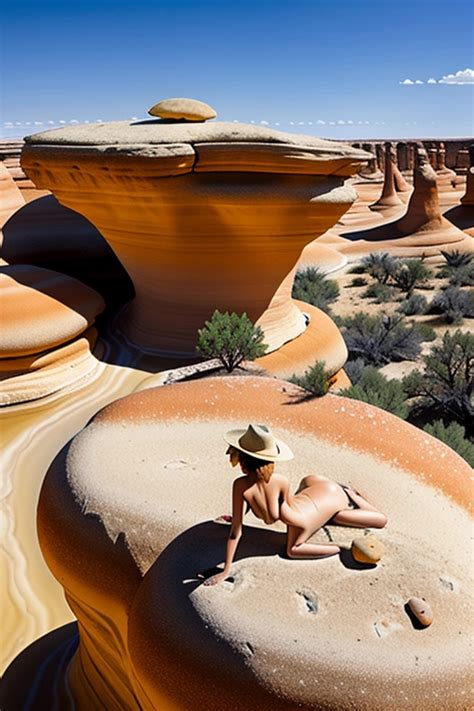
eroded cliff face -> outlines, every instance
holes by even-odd
[[[295,265],[303,246],[328,229],[351,205],[357,194],[343,182],[370,156],[348,146],[248,125],[219,123],[171,123],[159,120],[133,123],[123,122],[53,131],[27,138],[21,165],[38,186],[50,188],[61,203],[76,210],[89,219],[105,237],[132,278],[137,296],[122,317],[121,326],[128,340],[146,350],[188,355],[194,352],[197,331],[214,310],[244,312],[263,326],[270,352],[304,332],[304,318],[289,296],[270,304],[280,284]]]
[[[469,466],[443,444],[395,417],[363,403],[331,396],[295,404],[303,392],[276,379],[233,377],[209,379],[148,390],[120,399],[99,413],[59,456],[50,468],[41,493],[38,520],[41,547],[50,568],[63,587],[80,626],[80,646],[68,673],[69,690],[79,709],[93,708],[98,701],[110,708],[151,709],[248,708],[249,693],[258,709],[327,708],[438,708],[440,695],[451,710],[465,708],[462,690],[468,674],[469,564],[461,553],[468,538]],[[230,507],[232,485],[222,435],[225,430],[250,421],[266,422],[291,447],[297,458],[279,467],[295,490],[301,477],[311,471],[359,487],[388,517],[388,526],[377,533],[387,552],[377,568],[353,567],[344,556],[318,561],[294,561],[281,557],[285,539],[282,523],[266,527],[250,513],[230,581],[214,587],[202,587],[195,575],[223,560],[228,529],[211,521]],[[435,611],[435,624],[422,632],[414,630],[403,606],[412,595],[426,597]],[[357,530],[330,526],[316,539],[349,545]]]

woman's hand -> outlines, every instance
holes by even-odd
[[[209,578],[204,581],[204,586],[213,586],[220,583],[230,576],[227,572],[222,572]]]

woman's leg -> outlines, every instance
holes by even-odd
[[[313,558],[319,558],[334,555],[340,552],[340,547],[335,544],[325,544],[307,543],[306,541],[313,534],[303,529],[292,526],[287,526],[287,553],[288,557],[296,559]]]
[[[332,517],[329,523],[346,526],[366,528],[364,527],[383,528],[387,523],[387,517],[373,506],[361,495],[351,488],[343,487],[351,500],[359,507],[356,509],[348,509],[342,510]]]

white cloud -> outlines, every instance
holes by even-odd
[[[437,83],[436,79],[432,78],[430,78],[427,80],[427,84],[435,84]]]
[[[311,125],[312,127],[313,123],[312,121],[308,121],[308,125]]]
[[[420,85],[420,84],[424,84],[424,82],[418,79],[415,82],[415,84]]]
[[[321,120],[317,120],[317,125],[325,125],[326,123],[325,121]]]
[[[58,123],[62,125],[66,124],[66,121],[64,120],[59,120],[59,121]]]
[[[407,79],[404,80],[399,82],[399,84],[404,85],[412,85],[415,83],[412,80],[407,78]]]
[[[46,124],[51,125],[55,125],[55,121],[50,120],[46,122],[48,123]]]
[[[68,122],[71,124],[78,124],[79,122],[78,120],[74,119],[73,119]]]
[[[466,70],[461,70],[453,74],[448,74],[444,76],[440,79],[438,83],[450,84],[455,85],[474,84],[474,70],[469,68],[464,69]]]
[[[346,122],[343,120],[338,120],[337,123],[337,125],[345,125]]]
[[[264,120],[261,120],[260,123],[261,125],[268,126],[269,124],[269,122]]]
[[[295,125],[293,121],[291,121],[290,120],[289,125],[293,125],[291,126]]]
[[[305,122],[301,121],[300,122],[299,120],[298,125],[305,125]]]
[[[275,122],[274,126],[275,125],[276,126],[280,126],[280,122]]]

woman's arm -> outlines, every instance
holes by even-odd
[[[220,573],[206,580],[203,585],[214,585],[220,582],[229,576],[232,564],[238,544],[242,534],[242,526],[244,511],[244,500],[243,495],[245,478],[235,479],[233,486],[232,501],[232,523],[231,528],[227,542],[224,570]]]

